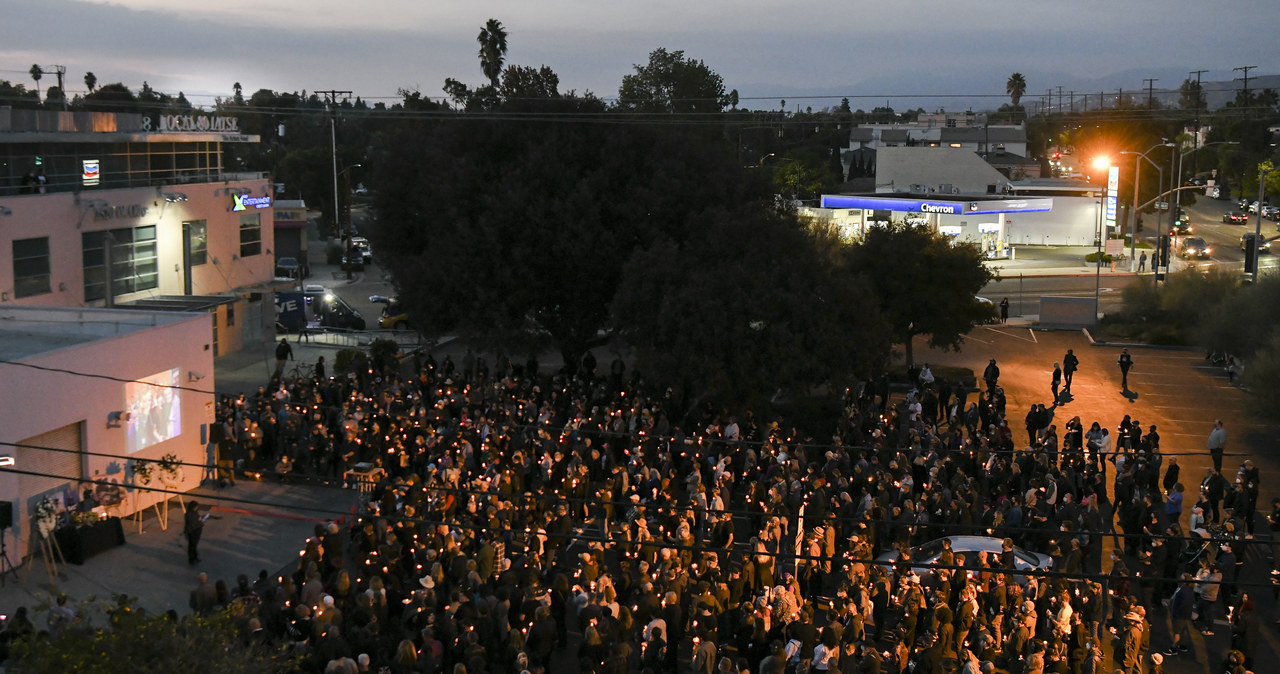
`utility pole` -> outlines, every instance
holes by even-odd
[[[1057,86],[1058,92],[1058,107],[1060,111],[1063,109],[1063,86]]]
[[[1246,254],[1252,263],[1252,269],[1251,282],[1256,284],[1258,280],[1258,267],[1259,249],[1258,242],[1261,238],[1262,217],[1266,194],[1266,179],[1272,169],[1260,169],[1259,179],[1260,183],[1257,205],[1257,217],[1254,238]]]
[[[1069,109],[1071,113],[1074,113],[1074,92],[1075,91],[1071,90],[1068,92],[1069,96]]]
[[[1195,75],[1196,81],[1194,92],[1195,100],[1195,116],[1194,120],[1195,130],[1195,136],[1193,140],[1193,151],[1198,148],[1200,129],[1200,116],[1201,86],[1201,75],[1208,70],[1189,71],[1191,75]],[[1193,154],[1192,176],[1198,175],[1197,166],[1198,158]]]
[[[1147,78],[1143,80],[1146,84],[1148,89],[1148,97],[1147,106],[1148,110],[1153,109],[1153,83],[1159,79],[1157,78]]]
[[[68,111],[68,99],[65,88],[64,77],[67,71],[66,66],[60,65],[53,65],[49,66],[40,66],[45,73],[52,72],[56,75],[58,84],[57,85],[61,94],[63,111]]]
[[[326,90],[315,90],[316,94],[325,96],[330,107],[331,143],[334,203],[333,207],[334,229],[345,239],[350,237],[349,224],[345,234],[340,230],[341,220],[339,213],[338,168],[336,150],[336,102],[339,95],[351,95],[352,91]],[[346,244],[344,240],[344,249]]]
[[[1256,69],[1258,66],[1247,66],[1234,68],[1233,71],[1240,71],[1243,73],[1243,77],[1238,79],[1243,79],[1243,91],[1245,100],[1248,100],[1248,84],[1249,78],[1248,74],[1249,70]]]

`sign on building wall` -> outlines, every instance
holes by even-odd
[[[233,206],[232,211],[236,212],[248,210],[251,208],[256,209],[263,209],[271,207],[271,197],[267,196],[255,197],[237,194],[233,196]]]
[[[96,159],[87,159],[82,161],[82,181],[84,186],[95,186],[99,184],[100,176],[100,160]]]

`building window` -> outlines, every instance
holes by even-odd
[[[240,224],[240,258],[261,254],[261,223],[259,214],[242,214]]]
[[[207,220],[196,220],[182,223],[188,232],[190,251],[190,266],[197,266],[206,264],[208,260],[208,253]]]
[[[235,304],[231,303],[226,305],[226,323],[227,327],[231,327],[235,325]]]
[[[156,229],[155,225],[144,227],[82,233],[82,240],[85,302],[105,299],[107,272],[106,265],[107,249],[109,240],[112,268],[113,296],[121,295],[158,288],[159,283]]]
[[[13,240],[12,248],[15,299],[51,293],[49,250],[48,237],[37,238]]]

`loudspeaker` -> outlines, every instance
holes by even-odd
[[[9,529],[13,523],[13,503],[10,501],[0,501],[0,530]]]

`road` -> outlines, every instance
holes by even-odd
[[[1009,298],[1011,316],[1020,316],[1030,314],[1039,314],[1039,301],[1042,296],[1093,297],[1096,288],[1098,292],[1100,308],[1103,313],[1119,310],[1122,304],[1122,289],[1133,282],[1152,282],[1150,275],[1136,278],[1132,276],[1112,276],[1105,272],[1097,279],[1092,276],[1065,276],[1005,277],[984,287],[981,295],[997,303],[1003,298]]]
[[[1193,263],[1198,268],[1216,267],[1236,270],[1243,273],[1244,255],[1240,245],[1240,236],[1246,232],[1251,233],[1256,230],[1256,215],[1252,215],[1247,225],[1222,224],[1222,215],[1236,209],[1236,201],[1216,200],[1200,196],[1196,204],[1183,206],[1190,216],[1193,229],[1192,235],[1204,238],[1212,250],[1210,258]],[[1280,251],[1280,241],[1271,242],[1270,250],[1260,255],[1260,274],[1273,273],[1280,268],[1280,255],[1272,254]],[[1263,219],[1262,236],[1273,240],[1279,233],[1275,221]],[[1155,230],[1150,227],[1151,217],[1147,216],[1148,230],[1142,233],[1153,238]]]

